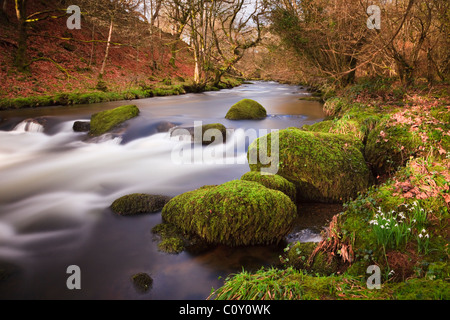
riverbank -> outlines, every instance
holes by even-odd
[[[418,87],[406,90],[391,80],[363,82],[330,95],[325,100],[324,110],[327,115],[326,120],[311,126],[305,125],[301,129],[308,132],[344,135],[361,142],[363,155],[374,177],[372,186],[354,198],[344,203],[344,210],[333,218],[320,243],[294,243],[289,245],[280,259],[285,267],[264,269],[254,273],[245,271],[228,276],[223,286],[211,293],[210,299],[443,299],[450,299],[449,271],[449,251],[450,193],[450,118],[448,84],[443,84],[430,89]]]
[[[56,106],[63,106],[81,104],[86,104],[124,100],[130,100],[147,98],[159,96],[167,96],[210,91],[216,91],[222,89],[235,87],[243,83],[242,79],[228,77],[223,79],[217,86],[207,85],[202,88],[197,87],[190,81],[179,78],[177,80],[165,79],[161,81],[155,81],[148,83],[143,83],[138,86],[122,91],[97,90],[88,92],[75,92],[61,93],[50,95],[43,95],[13,98],[6,98],[0,99],[0,110],[30,108]]]

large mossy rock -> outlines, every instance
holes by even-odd
[[[121,215],[131,215],[145,213],[152,213],[157,212],[163,209],[164,205],[170,200],[170,197],[159,195],[154,195],[138,193],[126,195],[117,199],[112,203],[111,208],[114,213]]]
[[[258,120],[266,118],[267,113],[265,109],[262,105],[255,101],[250,99],[243,99],[232,106],[226,114],[225,118],[231,120]]]
[[[347,134],[351,135],[365,143],[366,143],[369,132],[375,128],[381,117],[379,115],[369,112],[360,111],[356,112],[350,112],[340,118],[336,118],[332,120],[327,120],[316,123],[312,125],[305,125],[300,129],[307,131],[342,134]]]
[[[277,174],[294,183],[297,189],[297,200],[331,203],[340,203],[356,197],[359,192],[363,192],[369,187],[372,177],[362,153],[363,143],[351,135],[345,135],[304,131],[297,128],[288,128],[257,139],[249,147],[248,156],[251,171],[261,171],[265,166],[260,161],[260,154],[266,154],[271,158],[272,138],[279,139],[279,161]]]
[[[98,136],[108,132],[124,122],[135,117],[139,115],[139,109],[134,105],[124,105],[111,110],[102,111],[91,116],[90,129],[89,134],[92,136]]]
[[[410,132],[409,126],[399,124],[394,126],[388,124],[390,117],[386,117],[369,133],[365,150],[365,157],[375,175],[381,175],[395,172],[399,167],[404,165],[410,158],[410,156],[415,156],[421,143],[421,141],[419,137]]]
[[[291,230],[297,213],[295,204],[282,192],[266,188],[260,184],[255,182],[239,180],[234,180],[217,186],[205,186],[196,190],[184,193],[175,197],[167,203],[162,212],[163,221],[177,227],[182,232],[199,237],[209,243],[233,246],[276,243],[282,240]]]
[[[198,132],[196,132],[197,127],[176,127],[170,131],[170,137],[185,136],[190,136],[192,141],[199,144],[208,145],[214,143],[222,143],[226,142],[227,129],[223,124],[219,123],[215,123],[209,124],[202,125]],[[221,139],[218,138],[221,137]]]
[[[286,179],[278,175],[264,175],[257,171],[251,171],[244,174],[241,178],[241,180],[252,181],[256,182],[261,184],[267,188],[277,190],[282,192],[288,196],[295,204],[296,200],[296,189],[294,184]]]

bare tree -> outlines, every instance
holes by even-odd
[[[253,11],[246,11],[251,2],[247,0],[230,1],[226,0],[171,0],[167,6],[170,17],[176,27],[177,36],[187,42],[191,49],[195,61],[194,76],[194,81],[197,85],[202,86],[209,82],[218,83],[223,75],[231,69],[242,57],[246,50],[256,45],[260,40],[261,25],[259,19],[262,7],[259,1],[255,1],[255,7]]]

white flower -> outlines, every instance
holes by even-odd
[[[411,231],[411,228],[408,228],[408,231]]]
[[[424,236],[421,234],[418,235],[420,239],[421,238]]]
[[[396,223],[395,226],[396,228],[398,225],[398,223]]]
[[[428,238],[429,238],[429,234],[426,234],[425,237]]]
[[[423,228],[421,232],[423,233],[426,233],[426,230],[424,229]]]
[[[381,225],[381,228],[384,229],[384,227],[385,226]]]

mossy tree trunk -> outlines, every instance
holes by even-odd
[[[19,33],[18,42],[18,47],[16,52],[15,61],[15,65],[19,71],[24,72],[28,70],[27,51],[27,39],[28,37],[27,32],[26,9],[26,0],[15,0],[15,6],[16,14],[18,21],[18,29]]]

